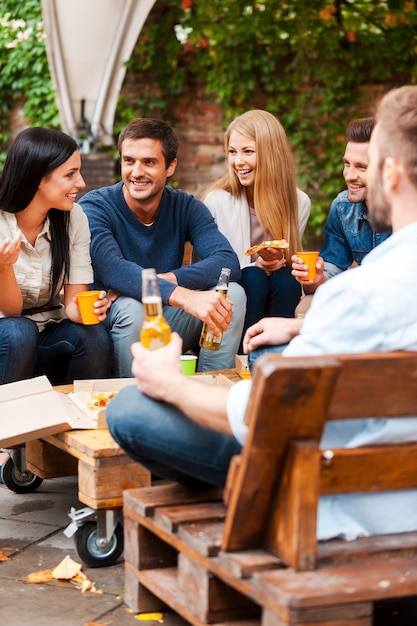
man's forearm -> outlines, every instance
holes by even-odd
[[[232,434],[227,417],[227,402],[228,388],[211,384],[211,380],[206,382],[200,381],[198,376],[194,377],[188,377],[182,376],[172,385],[167,386],[164,396],[165,401],[172,404],[194,421],[208,428],[227,433]]]

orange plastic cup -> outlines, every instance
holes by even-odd
[[[100,291],[98,290],[87,291],[79,292],[76,294],[83,324],[86,325],[90,325],[100,323],[98,316],[94,311],[94,303],[97,302]]]
[[[302,251],[296,252],[297,256],[303,260],[304,264],[308,265],[308,276],[303,278],[303,280],[314,280],[316,277],[316,264],[318,259],[319,253],[318,251]]]

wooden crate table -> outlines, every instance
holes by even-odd
[[[45,479],[78,474],[78,483],[79,501],[94,509],[110,509],[121,508],[123,503],[123,489],[135,487],[145,487],[151,484],[150,472],[127,456],[116,443],[107,429],[99,430],[71,430],[26,443],[26,467],[38,476]],[[55,388],[65,393],[72,391],[72,384]]]
[[[123,508],[123,490],[130,488],[148,487],[151,483],[150,472],[127,456],[116,443],[107,429],[98,430],[71,430],[26,443],[26,464],[28,469],[41,478],[46,479],[78,474],[79,501],[95,510]],[[215,376],[220,373],[233,382],[240,380],[236,368],[207,373]],[[55,390],[69,394],[73,389],[72,385],[55,386]]]

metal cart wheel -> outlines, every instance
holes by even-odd
[[[43,479],[26,469],[20,471],[11,457],[9,457],[2,466],[1,476],[4,483],[11,491],[20,494],[29,493],[35,491],[40,486],[43,481]]]
[[[84,522],[77,530],[75,536],[76,549],[81,560],[88,566],[94,568],[108,566],[115,564],[123,552],[123,528],[121,524],[116,525],[109,541],[100,540],[98,535],[97,524],[94,522]]]

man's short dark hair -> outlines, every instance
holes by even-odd
[[[348,124],[346,131],[346,138],[348,142],[361,143],[369,143],[376,121],[374,117],[367,117],[353,120]]]
[[[168,168],[174,159],[177,157],[179,142],[177,135],[167,122],[161,120],[150,118],[134,118],[121,132],[118,139],[118,149],[120,155],[123,141],[127,139],[137,139],[148,138],[160,141],[165,159],[166,168]]]

